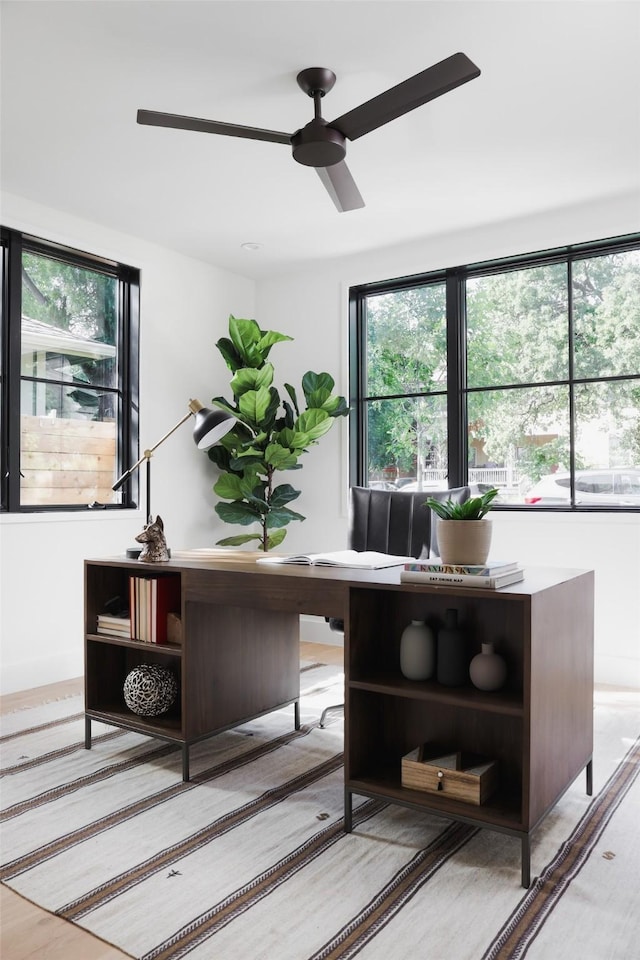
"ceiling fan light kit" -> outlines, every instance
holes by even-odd
[[[337,76],[327,68],[315,67],[302,70],[297,77],[298,86],[314,101],[314,118],[303,127],[292,134],[271,130],[145,110],[138,110],[137,122],[141,124],[202,132],[286,144],[292,147],[293,157],[298,163],[315,168],[337,209],[342,212],[363,207],[364,202],[345,162],[347,140],[354,140],[479,76],[481,71],[464,53],[456,53],[355,108],[329,123],[321,116],[321,100],[334,86]]]

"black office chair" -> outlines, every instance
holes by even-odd
[[[431,510],[424,505],[428,497],[442,501],[450,499],[457,503],[465,502],[471,494],[468,486],[448,490],[415,492],[404,492],[400,490],[385,490],[357,487],[350,488],[348,547],[358,551],[372,551],[394,555],[421,558],[439,555],[437,536],[437,519]],[[343,709],[344,703],[325,707],[320,719],[320,727],[324,727],[325,719],[329,712]],[[344,621],[327,617],[331,630],[344,633]]]

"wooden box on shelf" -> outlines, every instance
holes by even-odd
[[[427,742],[404,756],[401,762],[401,779],[403,787],[433,793],[478,805],[484,803],[496,789],[498,784],[498,772],[496,763],[488,758],[465,751],[447,751],[440,745]]]

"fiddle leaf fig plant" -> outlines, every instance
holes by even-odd
[[[238,546],[256,540],[259,549],[265,552],[281,543],[287,534],[285,528],[291,521],[306,519],[288,505],[300,496],[300,492],[288,483],[276,483],[275,475],[281,471],[302,469],[298,459],[331,429],[338,417],[346,416],[349,411],[345,398],[334,394],[334,379],[327,373],[306,372],[302,379],[303,404],[292,384],[284,383],[287,399],[282,399],[274,384],[274,366],[268,358],[273,345],[294,339],[274,331],[262,331],[255,320],[229,317],[229,337],[221,338],[216,345],[232,374],[231,385],[233,404],[222,397],[213,398],[214,405],[233,414],[237,423],[207,454],[221,472],[213,488],[214,492],[222,501],[214,507],[223,522],[245,526],[258,525],[258,530],[224,538],[217,543],[221,546]]]
[[[478,520],[483,518],[491,509],[495,498],[500,491],[496,488],[491,488],[479,497],[471,498],[461,503],[455,503],[451,500],[441,501],[430,498],[426,500],[425,505],[431,508],[441,520]]]

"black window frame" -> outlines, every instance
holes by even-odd
[[[101,504],[69,504],[25,505],[20,503],[20,418],[21,360],[20,351],[22,316],[22,257],[25,252],[37,254],[114,278],[118,285],[117,383],[113,393],[117,397],[118,427],[115,479],[138,459],[139,437],[139,353],[140,269],[11,228],[1,226],[0,231],[2,318],[0,345],[2,381],[0,387],[0,510],[1,514],[80,512],[90,509],[111,510],[134,509],[138,507],[139,485],[137,471],[123,487],[120,502]]]
[[[365,395],[366,375],[366,300],[369,296],[396,292],[433,284],[446,284],[447,360],[448,487],[452,488],[468,484],[467,397],[474,393],[497,389],[517,389],[541,386],[537,383],[523,383],[485,387],[468,387],[466,381],[466,283],[468,279],[566,262],[568,298],[568,344],[573,347],[572,263],[589,257],[640,250],[640,232],[427,272],[351,286],[349,290],[349,381],[350,403],[349,436],[349,486],[367,486],[367,463],[366,406],[370,401],[397,399],[405,395]],[[610,381],[640,380],[640,373],[605,377],[576,377],[573,368],[573,349],[569,349],[569,374],[562,380],[545,381],[545,385],[567,385],[569,390],[571,500],[567,505],[500,504],[493,508],[506,511],[597,512],[640,512],[640,506],[573,504],[575,479],[575,417],[574,392],[577,385]],[[411,394],[418,397],[436,394],[427,392]]]

